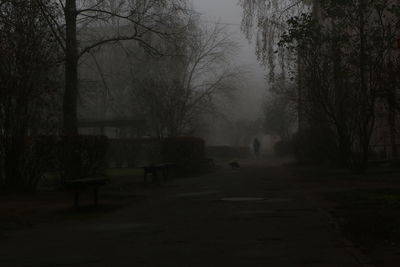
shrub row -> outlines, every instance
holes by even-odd
[[[205,158],[205,143],[203,139],[192,137],[176,137],[174,138],[157,139],[153,138],[129,139],[114,139],[110,140],[110,148],[107,157],[108,163],[112,166],[119,167],[123,166],[134,167],[161,162],[175,162],[182,166],[191,165]]]
[[[100,176],[104,174],[107,166],[106,155],[108,148],[108,138],[104,136],[82,135],[76,136],[63,136],[59,141],[57,146],[58,164],[58,170],[62,172],[61,175],[64,179],[74,179],[92,176]]]
[[[225,158],[245,158],[251,156],[251,152],[250,147],[242,147],[222,146],[208,146],[206,150],[206,153],[208,157]]]
[[[282,157],[290,155],[293,153],[293,144],[291,141],[287,141],[281,140],[277,142],[276,142],[273,147],[275,155],[279,157]]]
[[[106,160],[105,156],[107,151],[108,143],[107,137],[101,136],[79,135],[75,136],[37,136],[27,138],[24,144],[24,149],[23,156],[18,163],[24,182],[22,186],[32,190],[36,188],[39,181],[45,173],[51,172],[62,179],[78,179],[83,177],[103,175],[106,167]]]
[[[115,166],[127,165],[132,167],[161,162],[176,162],[181,170],[194,170],[204,162],[205,154],[205,144],[203,139],[192,137],[181,137],[161,139],[152,139],[148,138],[138,139],[117,139],[109,140],[106,136],[78,135],[76,136],[38,136],[26,138],[23,147],[24,147],[21,159],[16,163],[16,167],[19,171],[23,180],[20,185],[31,190],[35,190],[41,178],[47,173],[52,173],[62,180],[71,179],[76,179],[87,177],[99,176],[104,174],[107,166],[111,164]]]

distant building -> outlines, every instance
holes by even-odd
[[[104,45],[99,48],[84,55],[79,66],[79,82],[80,92],[78,106],[78,125],[79,133],[84,134],[103,134],[111,138],[141,137],[148,134],[146,125],[145,116],[137,109],[134,97],[131,92],[132,86],[131,71],[130,67],[131,61],[126,50],[140,49],[136,42],[126,42],[124,43],[112,43]],[[127,26],[119,26],[111,27],[108,26],[104,27],[92,27],[83,31],[81,43],[92,43],[98,40],[121,34],[128,34],[132,29]]]
[[[133,138],[143,137],[147,135],[146,130],[146,120],[118,119],[114,119],[112,120],[91,120],[79,121],[78,125],[79,133],[83,134],[104,135],[110,138],[116,139]]]

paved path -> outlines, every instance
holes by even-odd
[[[345,246],[340,236],[334,231],[328,215],[319,208],[319,204],[312,200],[295,180],[281,167],[251,162],[236,170],[226,169],[208,176],[173,181],[169,186],[157,190],[146,198],[136,201],[130,206],[95,220],[79,222],[67,222],[47,227],[41,226],[31,229],[15,232],[6,239],[0,240],[0,266],[36,266],[169,266],[173,267],[188,266],[248,266],[295,267],[299,266],[350,267],[362,266]]]

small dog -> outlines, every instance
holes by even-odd
[[[231,169],[240,168],[240,164],[237,162],[232,162],[228,164],[233,168]]]

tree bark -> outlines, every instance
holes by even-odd
[[[76,5],[76,0],[66,0],[65,12],[66,26],[66,31],[65,76],[65,85],[63,101],[63,126],[64,134],[69,135],[78,135],[77,118],[77,109],[78,87],[78,49],[76,25],[77,14]]]
[[[396,101],[397,97],[396,90],[396,83],[395,79],[396,75],[395,71],[393,71],[393,67],[391,62],[389,63],[390,69],[390,75],[389,79],[391,79],[391,82],[389,90],[390,90],[389,95],[387,102],[388,102],[389,110],[388,123],[390,128],[390,132],[391,154],[391,160],[396,160],[398,159],[397,138],[397,129],[396,116],[397,118]]]

